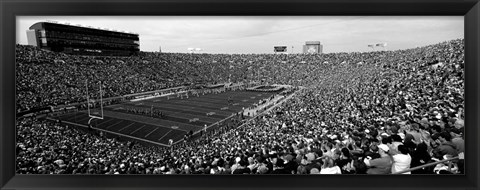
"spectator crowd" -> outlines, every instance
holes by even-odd
[[[407,50],[344,53],[275,55],[271,54],[246,54],[238,55],[216,54],[144,53],[136,57],[100,57],[78,56],[49,52],[28,46],[16,45],[17,99],[17,112],[41,106],[62,105],[85,101],[85,80],[91,81],[88,88],[95,88],[95,81],[100,81],[105,89],[105,98],[190,84],[212,84],[224,82],[247,82],[256,81],[262,84],[282,84],[306,87],[294,94],[292,98],[272,110],[226,130],[167,147],[150,146],[124,141],[57,123],[31,118],[17,118],[17,173],[28,174],[36,173],[47,174],[390,174],[400,172],[407,174],[430,174],[463,173],[464,136],[464,39],[460,39]],[[411,168],[459,156],[450,169],[447,164],[437,164],[409,172],[402,172]]]

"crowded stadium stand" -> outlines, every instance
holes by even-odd
[[[464,101],[464,39],[457,39],[427,46],[403,50],[320,54],[208,54],[156,53],[141,52],[138,56],[123,57],[80,56],[42,50],[35,46],[16,45],[16,73],[17,113],[28,113],[17,117],[16,170],[18,174],[401,174],[464,174]],[[297,88],[281,92],[289,98],[252,117],[238,117],[218,128],[206,132],[197,137],[167,147],[144,144],[138,141],[110,136],[102,131],[89,130],[46,118],[55,113],[40,108],[76,105],[77,110],[84,110],[86,102],[84,91],[86,81],[100,81],[104,88],[105,105],[114,105],[130,100],[121,98],[108,100],[108,98],[177,87],[203,88],[201,84],[212,86],[230,81],[234,84],[256,84],[248,87],[263,86],[252,89],[275,89],[275,84],[289,85]],[[98,88],[98,83],[88,83],[90,89]],[[35,108],[44,111],[35,113]],[[226,100],[218,104],[227,104]]]
[[[139,53],[139,35],[137,34],[98,28],[86,27],[79,25],[62,24],[57,22],[51,21],[53,22],[39,22],[32,25],[27,32],[27,34],[29,45],[37,46],[43,49],[59,52],[63,52],[71,54],[90,55],[103,55],[124,56],[135,55]]]

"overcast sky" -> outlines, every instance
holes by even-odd
[[[140,17],[113,16],[107,17],[87,16],[18,16],[17,21],[17,34],[16,39],[18,44],[27,44],[26,32],[30,26],[37,22],[50,20],[82,25],[134,32],[139,34],[141,51],[158,51],[161,45],[162,52],[187,52],[187,48],[202,48],[204,53],[273,53],[273,46],[286,45],[289,53],[301,53],[305,41],[319,41],[323,44],[325,53],[338,52],[359,52],[372,51],[366,45],[374,43],[387,43],[387,50],[407,49],[460,38],[464,38],[464,16],[400,16],[390,17],[368,16],[338,16],[334,17],[316,16],[271,16],[267,17],[251,16],[236,16],[232,17],[218,16],[170,16]]]

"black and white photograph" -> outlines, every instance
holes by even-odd
[[[465,16],[16,16],[15,75],[15,134],[15,175],[40,174],[150,175],[314,175],[318,174],[337,175],[465,175],[465,96]]]

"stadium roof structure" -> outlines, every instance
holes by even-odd
[[[40,29],[41,24],[44,23],[49,23],[59,25],[63,25],[68,26],[81,28],[94,30],[99,31],[105,31],[121,33],[125,34],[129,34],[140,35],[137,33],[126,31],[118,30],[114,29],[97,27],[90,26],[86,26],[79,24],[73,24],[66,22],[62,23],[62,22],[48,20],[44,22],[38,22],[32,25],[29,29]]]
[[[139,35],[125,31],[121,31],[104,28],[97,28],[85,26],[79,24],[61,23],[54,21],[49,21],[45,22],[38,22],[29,27],[27,34],[28,44],[44,49],[72,54],[91,55],[127,56],[132,55],[138,55],[140,47]]]

